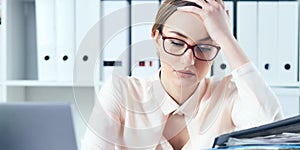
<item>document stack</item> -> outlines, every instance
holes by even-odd
[[[216,138],[214,142],[213,149],[272,149],[272,150],[276,149],[285,150],[296,149],[300,149],[300,116],[296,116],[290,118],[257,127],[252,128],[244,130],[234,132],[222,135]]]

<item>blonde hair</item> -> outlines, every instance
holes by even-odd
[[[195,6],[201,8],[203,8],[202,7],[193,2],[191,2],[183,0],[165,0],[161,6],[160,7],[157,13],[154,25],[152,27],[152,35],[153,37],[157,29],[161,34],[163,27],[163,26],[167,19],[176,11],[178,7],[187,6]]]

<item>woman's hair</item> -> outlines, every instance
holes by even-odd
[[[156,17],[155,22],[152,28],[152,35],[154,35],[156,30],[158,30],[161,34],[163,27],[163,26],[167,19],[176,11],[178,7],[187,6],[195,6],[201,8],[203,8],[202,7],[192,2],[191,2],[184,0],[164,0],[162,5],[160,7],[157,13]]]

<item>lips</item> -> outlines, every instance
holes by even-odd
[[[189,78],[195,76],[195,73],[192,72],[188,70],[175,70],[176,73],[178,77],[185,78]]]

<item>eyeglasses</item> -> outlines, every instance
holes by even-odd
[[[210,61],[214,59],[217,55],[219,51],[221,48],[218,46],[216,46],[208,44],[202,44],[190,45],[185,42],[185,41],[172,37],[167,37],[162,35],[163,43],[163,47],[165,52],[172,55],[177,56],[181,56],[189,49],[191,49],[193,52],[194,57],[202,61]]]

